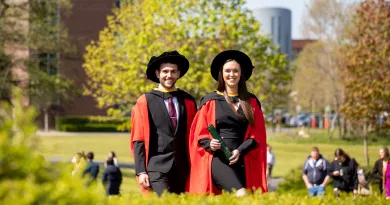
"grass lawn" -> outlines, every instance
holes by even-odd
[[[332,162],[334,150],[339,147],[344,149],[349,155],[357,160],[359,164],[364,165],[364,159],[363,144],[358,144],[346,143],[339,140],[335,140],[330,142],[324,142],[324,140],[317,142],[313,140],[295,140],[293,131],[290,133],[269,133],[270,138],[267,142],[271,145],[276,156],[276,164],[273,170],[273,176],[280,177],[284,177],[291,169],[302,165],[304,161],[310,152],[310,148],[314,146],[318,146],[322,155]],[[101,161],[106,160],[108,151],[115,151],[120,163],[132,163],[132,159],[129,150],[129,135],[100,135],[98,136],[63,136],[41,137],[41,153],[47,158],[60,158],[64,160],[70,160],[76,152],[83,151],[87,152],[92,150],[95,154],[95,159]],[[135,180],[134,170],[126,169],[121,169],[125,176],[122,187],[123,193],[127,193],[131,191],[137,191],[137,186]],[[377,157],[378,150],[382,145],[369,145],[370,165],[372,166]]]

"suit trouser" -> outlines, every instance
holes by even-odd
[[[161,195],[164,191],[165,190],[171,193],[174,193],[179,194],[185,192],[185,189],[188,175],[188,171],[182,171],[175,165],[174,164],[168,173],[164,173],[155,171],[149,171],[148,173],[151,187],[153,191],[157,193],[158,196],[162,196]]]

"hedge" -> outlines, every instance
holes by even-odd
[[[129,118],[115,119],[110,117],[102,116],[60,116],[56,118],[56,130],[60,131],[81,132],[92,132],[90,131],[97,132],[127,132],[131,127]]]

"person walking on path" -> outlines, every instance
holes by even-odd
[[[137,180],[142,193],[146,194],[153,191],[160,196],[164,190],[173,193],[179,194],[185,192],[187,180],[190,168],[188,156],[188,136],[190,127],[193,119],[196,113],[196,104],[194,98],[189,94],[182,90],[175,87],[176,81],[185,75],[189,68],[189,63],[187,59],[176,51],[163,52],[160,56],[153,56],[149,61],[146,73],[148,78],[152,81],[159,84],[156,88],[149,92],[140,96],[132,110],[132,124],[130,144],[131,151],[134,155]]]
[[[104,171],[103,170],[102,182],[106,189],[106,194],[107,196],[114,195],[119,195],[120,193],[120,188],[122,181],[122,174],[120,168],[114,165],[114,161],[113,158],[108,158],[106,162],[106,166],[107,165]]]

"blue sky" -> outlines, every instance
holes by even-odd
[[[248,9],[253,9],[267,7],[280,7],[290,9],[292,13],[292,39],[301,39],[303,38],[301,34],[301,20],[306,8],[305,4],[309,1],[307,0],[246,0]],[[351,1],[361,1],[359,0],[348,0]]]

